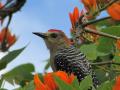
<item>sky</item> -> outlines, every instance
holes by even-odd
[[[33,63],[37,72],[43,72],[44,67],[46,63],[45,60],[47,60],[49,57],[49,52],[45,45],[44,41],[40,38],[32,34],[32,32],[45,32],[50,29],[58,29],[63,30],[69,37],[70,35],[70,30],[71,24],[69,18],[69,12],[72,12],[75,6],[79,7],[79,8],[81,11],[83,6],[80,4],[80,0],[27,0],[27,2],[23,8],[18,12],[14,14],[12,21],[10,25],[10,29],[12,32],[13,33],[18,36],[18,40],[15,45],[12,46],[10,50],[12,51],[13,50],[21,48],[27,45],[28,45],[26,49],[13,61],[8,65],[6,69],[1,72],[0,73],[0,74],[8,71],[21,64],[28,63]],[[3,55],[2,52],[0,55]],[[7,19],[6,20],[7,22]]]

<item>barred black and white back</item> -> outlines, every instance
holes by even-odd
[[[90,74],[92,75],[93,81],[94,86],[97,87],[98,83],[98,81],[95,76],[95,75],[92,70],[91,67],[91,66],[87,60],[85,55],[78,50],[74,47],[70,47],[68,48],[60,48],[57,52],[54,59],[56,61],[54,61],[56,69],[59,70],[66,71],[68,73],[72,73],[77,76],[79,82],[84,79],[84,77]]]

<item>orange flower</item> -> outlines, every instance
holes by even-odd
[[[108,7],[107,11],[113,19],[118,20],[120,20],[120,4],[118,3],[114,3],[114,4],[109,7]]]
[[[10,30],[5,28],[1,30],[3,31],[0,32],[0,46],[1,44],[0,48],[1,46],[0,50],[3,51],[3,52],[8,50],[16,41],[16,36],[11,34],[11,32],[9,31]]]
[[[69,15],[72,25],[73,29],[75,26],[76,22],[78,22],[80,14],[79,16],[79,9],[76,7],[75,6],[73,13],[69,13]]]
[[[97,5],[96,0],[81,0],[88,12],[89,11],[96,11],[97,7]]]
[[[54,74],[62,79],[61,80],[65,81],[66,83],[71,84],[74,79],[75,78],[73,74],[72,73],[69,77],[68,74],[62,71],[59,71]]]
[[[70,20],[72,25],[72,28],[70,30],[73,37],[76,35],[77,29],[76,31],[76,26],[79,22],[79,24],[83,24],[84,22],[82,18],[80,22],[80,19],[79,18],[85,13],[83,11],[79,12],[79,9],[76,7],[75,6],[73,13],[69,13]],[[94,42],[98,39],[98,35],[86,33],[83,34],[85,35],[80,35],[82,36],[78,38],[80,38],[80,42],[84,43],[82,42],[86,41],[87,38],[87,41]],[[88,25],[87,27],[92,29],[95,30],[96,30],[96,27],[93,25]],[[88,16],[84,16],[84,18],[88,19],[88,20],[94,17],[91,17],[89,14]],[[88,1],[89,1],[90,5],[91,3],[89,0],[86,0],[86,3],[88,3]],[[73,45],[75,42],[72,42]],[[95,1],[94,0],[94,2],[95,2]]]
[[[118,76],[117,78],[116,76],[116,81],[115,85],[114,85],[112,90],[120,90],[120,76]]]
[[[46,85],[43,84],[40,80],[38,74],[37,74],[35,75],[34,76],[34,81],[36,88],[35,86],[36,89],[34,90],[53,90],[51,89]]]
[[[72,73],[70,76],[66,75],[68,74],[62,71],[57,71],[59,72],[48,73],[43,76],[43,80],[45,81],[41,82],[37,74],[34,76],[34,78],[35,86],[36,90],[57,90],[59,88],[57,84],[56,84],[54,79],[54,75],[57,76],[66,83],[69,84],[71,84],[74,79],[74,75]]]
[[[120,51],[120,40],[117,40],[116,45],[116,46]]]
[[[56,90],[57,88],[57,86],[54,80],[53,75],[52,73],[48,73],[44,75],[46,76],[43,77],[44,80],[44,84],[51,88],[51,90]]]
[[[79,10],[76,6],[73,11],[73,13],[69,13],[69,17],[72,25],[72,28],[75,29],[77,24],[77,23],[82,24],[84,23],[84,21],[82,16],[84,15],[84,11],[82,10],[83,11],[79,11]],[[89,19],[93,18],[93,17],[89,15],[85,15],[87,16],[83,16],[87,19]],[[73,30],[71,29],[71,31],[75,31]]]

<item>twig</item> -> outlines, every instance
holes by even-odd
[[[93,65],[104,65],[111,64],[120,65],[120,63],[119,63],[112,61],[107,61],[106,62],[102,62],[92,63],[89,64]]]
[[[106,72],[109,72],[109,70],[105,68],[100,66],[95,66],[102,70]]]
[[[109,3],[102,8],[97,11],[94,13],[93,12],[93,16],[94,16],[98,13],[103,11],[114,3],[118,1],[119,0],[111,0],[113,1],[109,1],[111,2]],[[107,19],[110,19],[112,17],[106,17],[96,20],[91,21],[81,25],[83,27],[87,26],[88,25],[93,24],[100,21]],[[84,16],[85,15],[82,15],[79,20],[81,20]]]
[[[1,9],[0,10],[0,17],[3,19],[7,16],[11,15],[16,12],[20,10],[24,4],[25,4],[26,0],[17,0],[15,1],[17,2],[13,3],[7,7],[5,7]]]
[[[114,3],[120,0],[111,0],[113,1],[109,1],[111,2],[107,4],[102,8],[101,7],[100,12],[104,10],[110,6]]]
[[[82,24],[82,26],[83,28],[89,25],[99,22],[104,20],[112,18],[109,16],[107,17],[101,18],[96,20],[90,21],[84,24]]]
[[[102,12],[103,11],[114,3],[120,0],[111,0],[113,1],[109,1],[111,2],[107,4],[103,7],[94,13],[93,16],[94,16],[100,12]]]
[[[115,39],[120,39],[120,37],[115,36],[105,33],[97,31],[87,27],[84,26],[86,26],[100,21],[111,18],[112,17],[104,17],[106,18],[102,18],[97,20],[91,21],[87,23],[81,25],[80,23],[78,26],[80,30],[84,28],[86,32],[91,33],[102,36]],[[109,3],[102,8],[98,10],[98,11],[93,14],[93,16],[100,12],[104,10],[110,6],[114,3],[118,1],[119,0],[111,0],[113,1],[109,1],[111,2]],[[84,16],[84,15],[83,14],[83,16]],[[81,18],[80,17],[80,19],[81,19]]]
[[[115,39],[117,40],[120,39],[120,37],[114,36],[113,35],[102,32],[97,31],[93,29],[86,27],[85,26],[85,31],[89,33],[91,33],[102,36]]]
[[[9,26],[12,19],[12,15],[13,14],[9,15],[9,19],[7,24],[6,26],[7,30]]]

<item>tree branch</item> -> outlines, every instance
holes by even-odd
[[[107,65],[111,64],[120,65],[120,63],[119,63],[112,61],[105,61],[107,62],[102,62],[90,63],[92,65],[106,65],[109,64]]]
[[[102,12],[103,11],[114,3],[118,1],[119,0],[111,0],[113,1],[109,1],[111,2],[105,5],[105,6],[94,13],[93,12],[93,16],[94,16],[100,12]],[[84,27],[88,25],[93,24],[100,21],[107,19],[110,19],[112,17],[107,17],[103,18],[96,20],[91,21],[82,25]],[[79,19],[80,22],[81,20],[84,16],[83,14]]]
[[[83,28],[89,25],[99,22],[104,20],[112,18],[109,16],[108,17],[104,17],[96,20],[93,20],[81,25]]]
[[[94,16],[100,12],[102,12],[103,11],[114,3],[120,0],[111,0],[110,3],[107,4],[103,7],[94,13],[93,16]]]
[[[85,30],[86,32],[98,35],[110,38],[118,40],[119,38],[120,40],[120,37],[115,36],[102,32],[97,31],[93,29],[86,27],[85,26]]]

